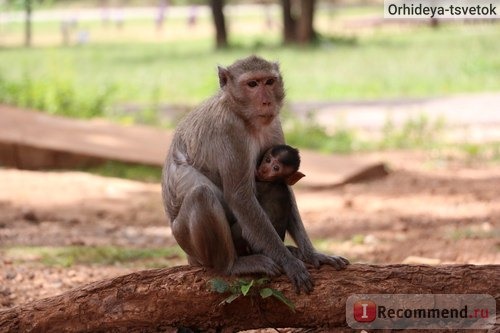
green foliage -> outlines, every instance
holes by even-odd
[[[256,280],[249,280],[239,279],[230,283],[220,278],[216,278],[209,281],[210,290],[221,294],[230,293],[230,295],[223,300],[219,305],[230,304],[241,296],[247,296],[254,297],[259,296],[263,299],[273,296],[281,302],[288,306],[292,312],[295,312],[295,304],[291,301],[281,292],[272,288],[266,287],[264,286],[269,283],[269,279],[263,278]]]
[[[378,139],[365,139],[355,130],[343,125],[342,120],[337,121],[337,127],[330,131],[318,123],[313,114],[308,115],[305,119],[300,119],[285,112],[283,119],[283,126],[287,143],[297,147],[318,150],[328,153],[349,153],[361,151],[400,149],[413,149],[434,150],[444,157],[448,153],[452,153],[472,163],[489,161],[494,162],[500,161],[500,142],[451,144],[446,142],[444,138],[444,132],[446,120],[441,117],[432,119],[424,113],[411,117],[397,127],[389,117],[386,121],[382,130],[382,136]]]
[[[497,239],[500,235],[500,229],[498,228],[489,227],[487,228],[475,226],[471,226],[469,227],[458,227],[454,229],[448,233],[448,238],[454,241],[458,241],[464,239]]]
[[[496,161],[500,161],[500,142],[494,142],[488,145],[491,147],[491,158]]]
[[[259,293],[262,298],[264,299],[273,295],[273,290],[270,288],[265,288],[261,289]]]
[[[229,291],[230,290],[230,286],[227,281],[224,280],[219,278],[217,278],[209,281],[211,288],[211,290],[220,293],[225,293]]]
[[[361,234],[356,234],[352,236],[351,241],[353,244],[360,245],[364,244],[365,240],[365,235]]]
[[[335,128],[333,132],[330,136],[330,140],[327,141],[324,150],[328,152],[349,153],[355,151],[362,150],[363,142],[357,138],[356,132],[342,125],[340,125]]]
[[[500,142],[490,142],[488,143],[467,143],[459,144],[458,148],[461,153],[465,155],[466,160],[472,163],[476,162],[491,161],[496,162],[500,161]]]
[[[149,166],[132,164],[114,161],[108,161],[103,164],[98,166],[88,167],[81,170],[107,177],[113,177],[129,179],[142,181],[149,182],[160,182],[161,178],[162,170],[160,167]]]
[[[387,119],[383,129],[384,137],[378,145],[380,149],[386,149],[429,148],[434,147],[440,140],[444,128],[445,122],[443,118],[438,118],[432,121],[426,114],[422,113],[413,118],[409,118],[401,127],[397,128],[391,119]]]
[[[153,109],[158,102],[182,105],[194,105],[211,95],[217,89],[216,64],[226,65],[254,51],[265,57],[279,60],[284,73],[289,100],[351,100],[443,95],[454,93],[485,91],[496,91],[500,89],[500,69],[497,55],[500,51],[500,45],[497,41],[500,25],[484,25],[445,25],[438,30],[416,27],[412,29],[410,39],[406,30],[382,30],[357,37],[354,43],[342,42],[348,37],[326,38],[320,46],[311,48],[280,47],[280,33],[266,35],[258,34],[253,35],[232,33],[231,42],[242,47],[213,52],[212,37],[197,36],[159,43],[137,43],[123,38],[112,44],[103,44],[92,39],[91,44],[80,47],[40,48],[25,49],[5,48],[0,53],[0,68],[1,78],[0,101],[42,108],[49,112],[81,117],[100,116],[110,106],[127,103],[142,103],[147,110]],[[60,32],[58,23],[34,22],[36,32],[58,36]],[[151,22],[127,22],[127,29],[150,29]],[[96,39],[102,28],[99,22],[88,22],[88,28]],[[18,32],[21,39],[22,24],[8,28]],[[244,17],[250,24],[259,18]],[[146,121],[155,122],[154,116],[148,115]],[[71,111],[65,111],[67,105],[71,107]]]
[[[25,9],[27,4],[31,3],[31,6],[35,8],[49,6],[53,4],[54,0],[6,0],[5,2],[5,6],[10,9],[20,10],[24,10]],[[2,6],[2,2],[4,1],[0,2],[0,9]]]
[[[361,138],[354,129],[350,129],[339,121],[337,126],[333,131],[329,131],[315,120],[314,114],[310,114],[306,119],[302,120],[289,115],[285,115],[284,122],[284,131],[288,143],[293,146],[318,150],[326,152],[347,153],[380,149],[413,149],[418,148],[427,149],[435,147],[441,143],[441,136],[444,126],[444,121],[442,118],[432,121],[425,114],[421,114],[414,118],[409,119],[397,128],[390,119],[386,123],[383,129],[383,137],[379,140],[366,140]]]
[[[281,291],[270,288],[264,288],[260,290],[260,296],[264,299],[268,297],[273,296],[286,305],[293,311],[291,312],[295,312],[295,304],[292,302],[286,297],[284,295]]]
[[[213,51],[212,36],[195,34],[191,37],[172,38],[165,42],[130,40],[128,33],[118,37],[114,43],[98,39],[103,28],[99,21],[85,23],[85,28],[91,31],[91,43],[80,47],[42,47],[29,49],[4,47],[0,53],[0,102],[38,109],[55,114],[81,118],[108,117],[122,122],[158,125],[161,120],[157,112],[161,104],[175,104],[189,107],[199,103],[217,90],[216,64],[226,65],[253,52],[270,59],[279,60],[285,79],[288,99],[292,101],[353,100],[443,95],[454,93],[485,91],[496,91],[500,89],[500,43],[497,43],[500,25],[489,24],[467,25],[443,25],[437,30],[421,26],[404,29],[381,29],[354,37],[336,32],[334,37],[323,31],[318,45],[310,48],[282,47],[278,30],[267,34],[232,31],[231,44],[239,46],[220,51]],[[423,116],[412,119],[402,126],[397,126],[388,118],[381,141],[366,140],[356,131],[340,124],[336,128],[327,129],[311,117],[304,120],[290,120],[285,128],[287,138],[291,145],[329,152],[344,153],[375,149],[432,148],[439,139],[442,124]],[[58,37],[60,33],[59,22],[35,22],[34,28],[38,35]],[[151,22],[138,20],[127,22],[127,31],[134,32],[151,30]],[[367,13],[356,9],[335,10],[335,18],[358,17]],[[19,34],[21,41],[23,24],[11,23],[5,33]],[[465,154],[482,156],[483,147],[463,147]],[[172,18],[169,22],[171,31],[185,28],[185,22]],[[138,112],[126,113],[116,105],[140,105]],[[238,17],[250,26],[262,18],[250,15]],[[319,9],[317,15],[320,22],[331,14]],[[201,21],[200,28],[211,25],[210,20]]]
[[[337,126],[330,132],[316,120],[314,113],[309,113],[305,119],[300,119],[285,112],[284,121],[284,131],[289,145],[326,152],[349,153],[354,151],[365,150],[368,148],[368,143],[358,139],[356,132],[344,125],[341,119],[337,122]]]
[[[77,83],[71,75],[66,75],[61,71],[54,71],[53,73],[41,78],[33,77],[29,72],[24,72],[22,76],[19,80],[10,80],[0,77],[0,101],[6,103],[28,108],[41,110],[51,114],[73,117],[84,118],[88,118],[101,117],[105,115],[105,111],[109,104],[113,89],[105,86],[98,87],[93,91],[87,93],[79,89]]]
[[[467,155],[468,159],[476,159],[480,157],[482,149],[480,144],[474,143],[466,143],[460,146],[463,152]]]
[[[253,285],[254,284],[254,280],[252,280],[248,283],[243,283],[240,288],[241,294],[244,296],[246,296],[250,290],[250,289]]]
[[[303,120],[285,113],[284,118],[283,125],[287,143],[293,146],[297,146],[310,149],[327,151],[327,147],[332,140],[332,136],[327,133],[326,129],[315,120],[313,114],[309,114],[306,119]]]
[[[98,246],[94,247],[80,246],[69,246],[67,247],[13,247],[4,249],[0,249],[3,255],[17,261],[23,261],[27,258],[36,258],[45,265],[50,266],[56,266],[69,267],[79,264],[96,264],[98,265],[125,264],[143,260],[148,260],[148,267],[163,266],[167,265],[166,258],[174,256],[177,257],[183,256],[182,252],[178,247],[155,249],[142,248],[138,249],[134,248],[126,248],[111,246]]]

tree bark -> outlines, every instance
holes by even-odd
[[[296,42],[296,21],[292,13],[292,0],[282,0],[283,25],[283,39],[285,44],[290,44]]]
[[[216,32],[216,47],[220,49],[220,48],[224,48],[228,46],[227,35],[225,20],[223,9],[224,5],[224,0],[210,0],[210,4]]]
[[[295,2],[292,0],[281,0],[283,16],[283,38],[285,44],[289,44],[296,43],[304,45],[312,43],[316,38],[316,33],[314,29],[314,17],[316,2],[316,0],[302,0]],[[298,15],[294,15],[294,4],[300,6]]]
[[[26,47],[30,47],[32,43],[32,0],[24,0],[25,14],[25,45]]]
[[[217,276],[207,269],[184,266],[171,268],[142,271],[108,280],[92,283],[57,296],[35,301],[0,312],[0,332],[153,332],[164,331],[171,327],[187,327],[205,330],[223,329],[229,331],[269,327],[320,327],[327,330],[347,327],[345,316],[346,299],[353,294],[395,293],[400,294],[422,293],[457,294],[461,293],[489,294],[496,298],[496,307],[500,309],[500,265],[487,265],[481,266],[467,265],[445,266],[440,267],[399,265],[380,266],[355,264],[342,271],[336,271],[330,267],[310,271],[315,283],[315,290],[310,295],[295,295],[288,279],[284,276],[273,279],[269,286],[278,290],[295,303],[296,311],[293,315],[289,308],[272,297],[264,299],[258,297],[240,297],[230,304],[219,305],[227,296],[209,290],[207,286],[210,279]]]
[[[297,40],[299,44],[309,44],[314,41],[316,36],[314,28],[314,16],[316,0],[301,0],[300,3],[301,12],[298,23],[297,28]]]

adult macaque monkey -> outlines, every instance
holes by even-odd
[[[237,61],[227,68],[218,67],[220,91],[187,116],[177,127],[163,170],[162,192],[164,204],[171,221],[172,233],[187,255],[190,264],[206,266],[225,274],[240,274],[261,273],[271,276],[284,272],[292,282],[297,292],[303,291],[310,292],[313,288],[313,283],[304,263],[308,263],[318,267],[322,264],[329,264],[338,269],[345,268],[349,261],[341,257],[324,255],[315,251],[307,235],[299,214],[293,194],[288,186],[293,217],[288,230],[298,247],[293,251],[285,246],[256,198],[255,166],[263,152],[275,145],[284,144],[284,137],[278,116],[284,97],[283,83],[278,64],[269,62],[254,55]],[[230,225],[236,222],[241,225],[242,235],[252,249],[252,255],[238,256],[232,239]]]

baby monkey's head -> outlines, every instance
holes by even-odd
[[[256,170],[256,177],[257,181],[276,182],[283,182],[289,185],[293,185],[305,175],[298,171],[300,164],[300,156],[298,150],[288,145],[277,145],[265,152]]]

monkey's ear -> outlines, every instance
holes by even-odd
[[[278,75],[279,82],[280,81],[282,81],[281,71],[280,70],[280,66],[279,61],[278,63],[277,61],[272,63],[273,68],[276,72]]]
[[[229,79],[230,75],[229,70],[220,66],[218,66],[218,74],[220,87],[223,88],[227,83]]]
[[[306,175],[299,171],[296,172],[289,176],[285,179],[286,184],[291,186],[298,182],[301,178],[306,177],[304,176]]]

